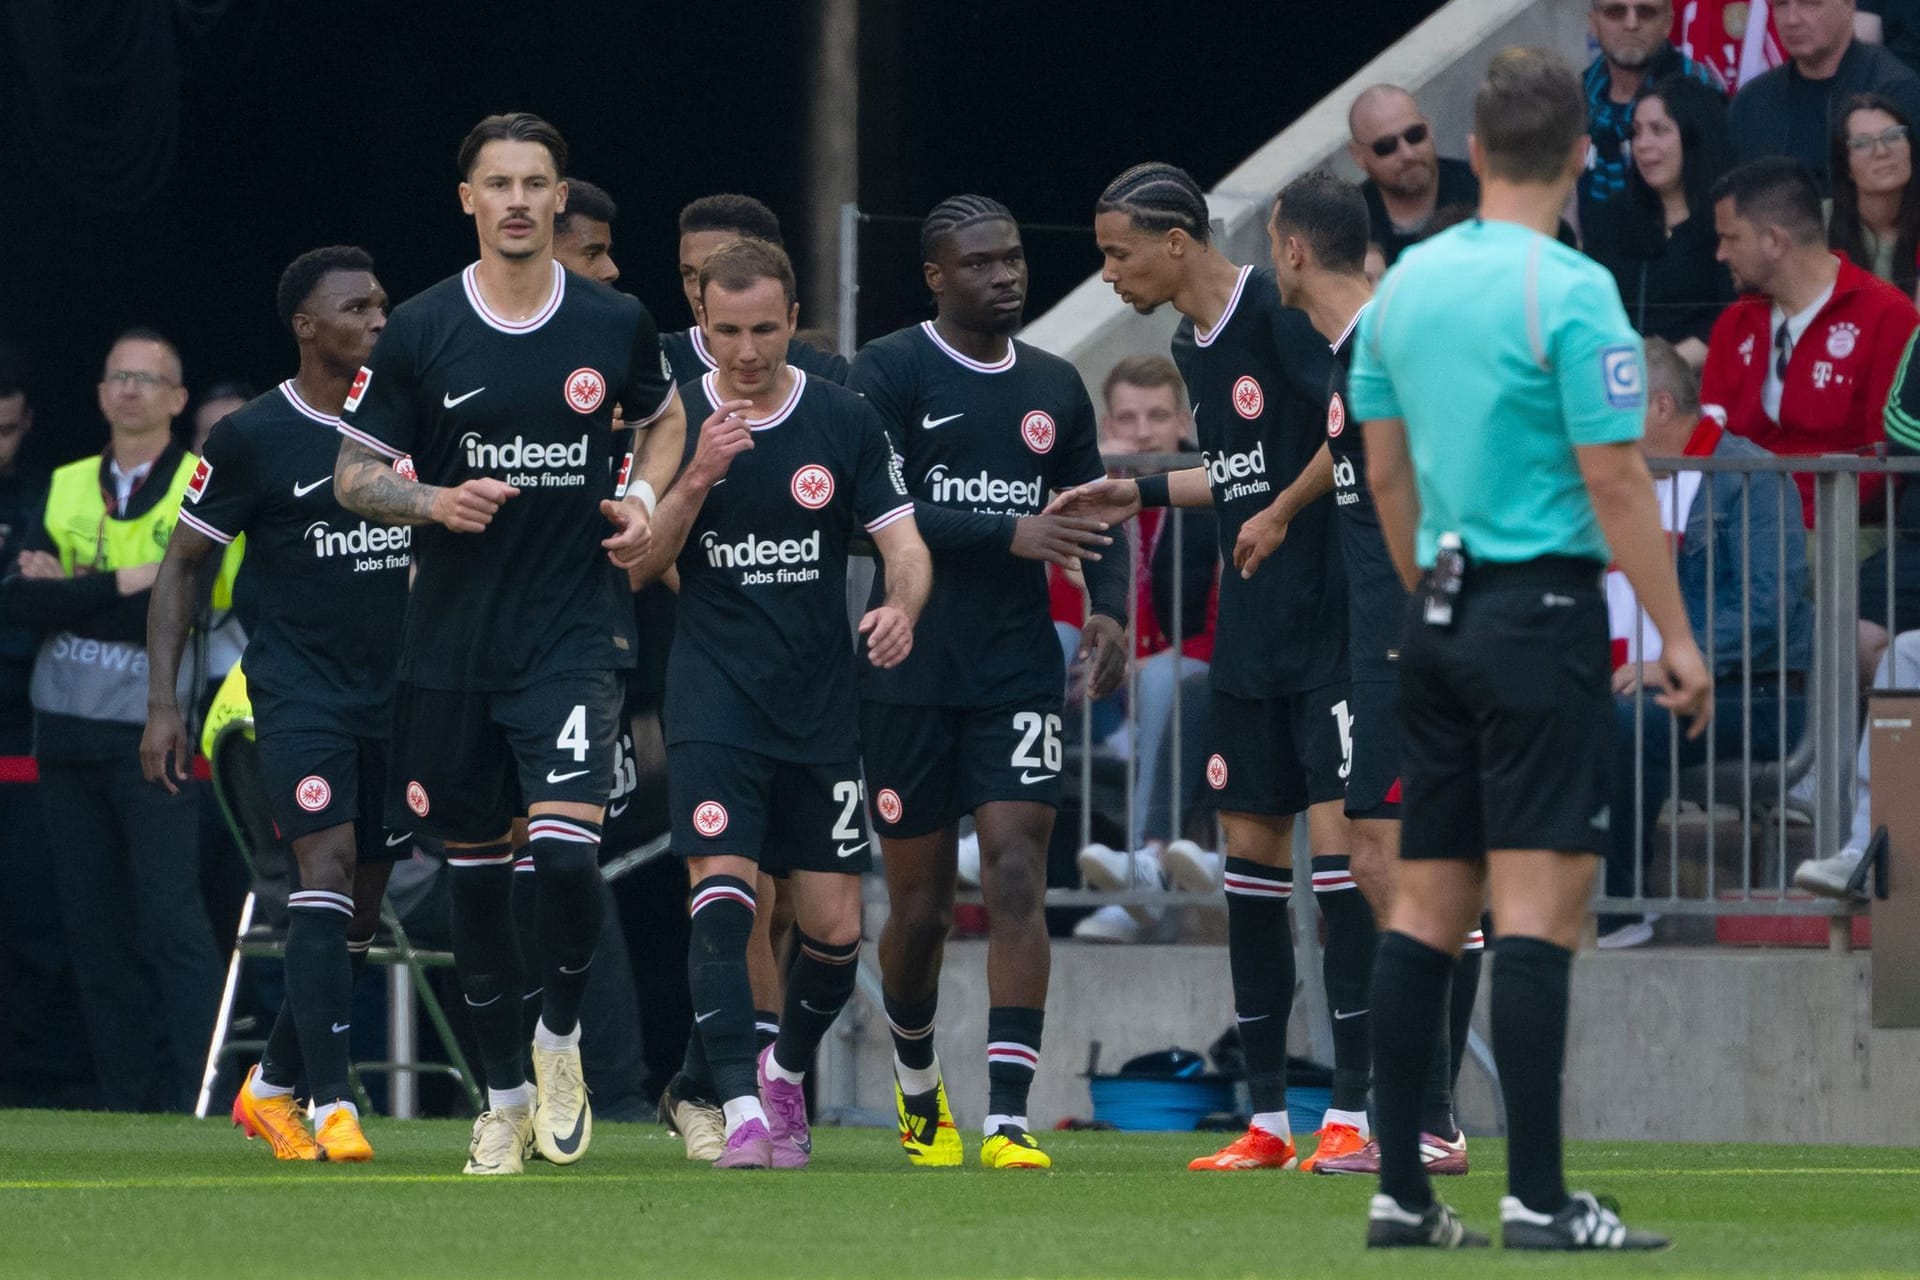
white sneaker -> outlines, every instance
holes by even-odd
[[[1170,843],[1162,854],[1160,860],[1172,888],[1185,892],[1218,892],[1223,889],[1225,856],[1217,852],[1201,849],[1194,841],[1181,839]]]
[[[1142,927],[1125,908],[1115,904],[1100,907],[1073,927],[1073,937],[1084,941],[1117,944],[1128,944],[1138,942],[1143,932]]]
[[[1864,850],[1848,847],[1827,858],[1810,859],[1801,863],[1794,873],[1793,882],[1796,887],[1819,895],[1844,899],[1862,896],[1851,894],[1847,885],[1864,855]]]
[[[532,1112],[534,1137],[540,1157],[558,1165],[575,1163],[585,1154],[592,1136],[592,1117],[578,1046],[550,1051],[541,1049],[536,1040],[532,1052],[537,1099]]]
[[[1158,853],[1150,848],[1138,850],[1130,855],[1099,843],[1093,843],[1082,849],[1077,859],[1083,882],[1089,888],[1112,891],[1134,888],[1166,888],[1166,878]]]
[[[957,844],[957,882],[961,887],[978,888],[981,884],[981,855],[977,833],[970,832],[959,837]]]
[[[532,1112],[530,1107],[499,1107],[484,1112],[475,1121],[470,1142],[470,1156],[462,1172],[472,1175],[502,1175],[523,1173],[525,1155],[532,1146]]]
[[[1597,937],[1595,944],[1597,949],[1605,950],[1626,949],[1643,945],[1651,941],[1654,934],[1652,924],[1658,919],[1658,915],[1648,914],[1641,919],[1621,926]]]

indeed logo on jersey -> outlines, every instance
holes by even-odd
[[[979,511],[993,511],[997,513],[1028,514],[1044,504],[1043,480],[1039,475],[1028,481],[1009,481],[994,477],[984,469],[977,475],[964,477],[950,474],[945,463],[934,465],[924,477],[932,500],[941,503],[966,504]]]
[[[1351,456],[1342,456],[1334,462],[1333,478],[1336,489],[1336,504],[1342,506],[1351,505],[1359,501],[1357,470]]]
[[[701,545],[706,551],[708,563],[715,568],[746,570],[740,578],[740,585],[797,584],[818,580],[822,573],[817,565],[821,557],[821,531],[817,530],[800,539],[762,539],[752,533],[739,542],[724,542],[718,533],[710,530],[701,535]],[[781,566],[769,569],[761,566]]]
[[[1266,466],[1263,441],[1255,444],[1252,450],[1238,453],[1224,453],[1217,456],[1202,452],[1203,463],[1211,486],[1214,490],[1216,504],[1223,504],[1245,497],[1270,493],[1271,485],[1266,478]]]
[[[478,432],[468,432],[460,438],[469,467],[481,471],[506,471],[506,483],[525,488],[552,487],[580,487],[586,484],[585,470],[589,451],[589,437],[584,434],[573,444],[527,442],[522,435],[500,444],[483,441]]]
[[[313,541],[315,558],[328,559],[337,556],[355,556],[354,572],[406,568],[410,565],[411,527],[369,523],[363,519],[358,526],[343,532],[333,530],[326,521],[318,521],[307,527],[304,536]]]

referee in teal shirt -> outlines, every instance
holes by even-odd
[[[1414,595],[1400,664],[1404,841],[1375,969],[1372,1005],[1381,1186],[1370,1208],[1369,1246],[1486,1245],[1434,1197],[1419,1156],[1419,1097],[1456,953],[1490,890],[1496,930],[1491,1005],[1494,1051],[1509,1120],[1509,1193],[1501,1202],[1502,1241],[1508,1249],[1664,1248],[1666,1238],[1626,1227],[1588,1192],[1569,1194],[1563,1182],[1560,1115],[1571,955],[1581,938],[1609,826],[1610,648],[1602,575],[1611,551],[1663,638],[1659,702],[1705,727],[1712,687],[1683,610],[1649,475],[1636,449],[1645,406],[1640,346],[1606,269],[1554,240],[1559,214],[1584,166],[1585,106],[1576,74],[1552,53],[1515,48],[1495,57],[1477,97],[1470,158],[1483,186],[1478,217],[1409,250],[1386,276],[1358,334],[1349,391],[1351,411],[1365,423],[1369,478],[1395,566]]]

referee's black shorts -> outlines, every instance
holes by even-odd
[[[1449,627],[1426,625],[1418,592],[1411,602],[1401,660],[1399,708],[1402,730],[1402,858],[1476,859],[1491,849],[1547,849],[1602,853],[1610,843],[1608,807],[1613,715],[1610,682],[1610,642],[1601,566],[1592,561],[1547,557],[1515,565],[1471,565]]]

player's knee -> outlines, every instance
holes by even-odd
[[[696,966],[708,963],[736,963],[744,960],[753,925],[755,898],[751,884],[737,877],[724,875],[709,875],[694,886],[691,913],[690,963]]]
[[[1041,915],[1046,884],[1045,850],[1043,846],[1037,849],[1031,847],[1007,849],[983,866],[983,893],[990,917],[1001,920]]]
[[[846,902],[837,902],[818,908],[810,907],[804,920],[798,922],[800,944],[815,942],[839,949],[857,945],[861,938],[862,926],[860,901],[856,893]]]
[[[937,948],[944,943],[953,926],[954,914],[952,900],[929,885],[901,889],[892,894],[889,922],[892,929],[909,948],[928,947]]]
[[[343,826],[323,831],[295,842],[295,851],[302,888],[352,896],[356,855],[352,826]]]

